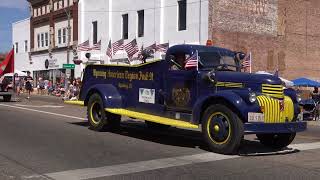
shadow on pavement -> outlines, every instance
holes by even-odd
[[[183,129],[172,127],[167,130],[162,131],[148,128],[144,122],[135,121],[131,120],[121,121],[121,129],[111,132],[120,135],[130,137],[157,143],[161,144],[181,147],[194,148],[198,148],[206,151],[210,151],[207,145],[203,140],[201,132],[193,130]],[[260,156],[277,155],[281,155],[300,152],[295,149],[286,148],[281,150],[269,148],[261,144],[257,141],[253,140],[248,140],[244,139],[241,143],[241,146],[238,155],[243,156]],[[80,122],[75,122],[69,123],[78,126],[89,127],[89,123],[86,121],[82,121]]]

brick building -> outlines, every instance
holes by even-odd
[[[290,79],[292,79],[303,76],[315,79],[320,81],[320,1],[318,0],[209,0],[209,38],[214,39],[217,45],[237,50],[251,51],[253,55],[253,71],[266,70],[273,72],[279,68],[280,75]]]
[[[78,0],[28,0],[30,7],[30,59],[31,69],[29,69],[33,74],[35,78],[41,77],[55,81],[58,81],[66,76],[66,71],[63,67],[63,64],[67,64],[67,60],[69,55],[69,63],[73,65],[73,56],[72,49],[78,44]],[[71,70],[71,77],[80,76],[80,74],[75,74],[75,70]],[[68,15],[70,18],[70,30],[68,24]],[[68,42],[70,42],[69,53],[68,52]]]

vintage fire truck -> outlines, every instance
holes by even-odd
[[[212,46],[192,45],[183,44],[174,46],[169,48],[164,59],[131,66],[121,65],[88,65],[85,70],[80,98],[87,107],[88,120],[92,129],[99,131],[106,130],[112,130],[119,127],[121,116],[125,116],[142,120],[151,128],[164,130],[172,126],[186,128],[201,128],[204,139],[212,151],[225,154],[231,154],[236,153],[245,134],[255,134],[262,144],[274,148],[283,148],[290,144],[294,139],[297,132],[304,131],[307,127],[306,122],[298,121],[297,117],[300,112],[299,105],[299,99],[294,90],[284,88],[280,79],[274,75],[254,74],[241,72],[241,61],[243,55],[227,49]],[[198,57],[198,67],[186,69],[184,64],[186,59],[196,53]]]

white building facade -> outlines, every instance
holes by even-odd
[[[103,60],[106,63],[111,63],[106,54],[107,47],[110,39],[112,43],[120,39],[124,39],[124,44],[128,43],[136,38],[139,47],[147,47],[154,43],[160,44],[167,43],[171,46],[177,44],[189,43],[192,44],[205,44],[208,38],[208,1],[200,0],[111,0],[95,0],[93,4],[91,0],[79,0],[79,6],[78,10],[79,18],[79,43],[89,40],[92,47],[94,43],[93,41],[95,37],[102,42],[101,47],[101,51],[89,51],[91,54],[91,59]],[[126,58],[126,52],[120,51],[112,58]],[[79,58],[86,62],[85,52],[79,52]],[[156,58],[161,57],[158,53]]]
[[[29,51],[30,53],[30,18],[16,22],[12,24],[12,41],[14,48],[14,56],[15,60],[14,64],[15,70],[24,71],[32,71],[32,64],[30,64]]]

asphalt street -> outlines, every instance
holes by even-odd
[[[4,103],[0,97],[0,119],[1,123],[0,138],[0,180],[22,179],[26,180],[53,179],[110,179],[119,180],[128,179],[148,180],[159,179],[186,180],[197,179],[201,180],[212,179],[312,179],[320,179],[320,122],[310,122],[308,130],[298,135],[293,143],[286,151],[278,152],[260,145],[252,135],[245,137],[238,155],[231,156],[215,154],[208,151],[199,131],[185,129],[171,128],[167,131],[152,131],[145,126],[144,122],[130,119],[123,118],[121,130],[116,132],[97,132],[90,130],[86,121],[86,108],[63,104],[62,100],[54,97],[33,96],[30,100],[23,99],[19,102]]]

